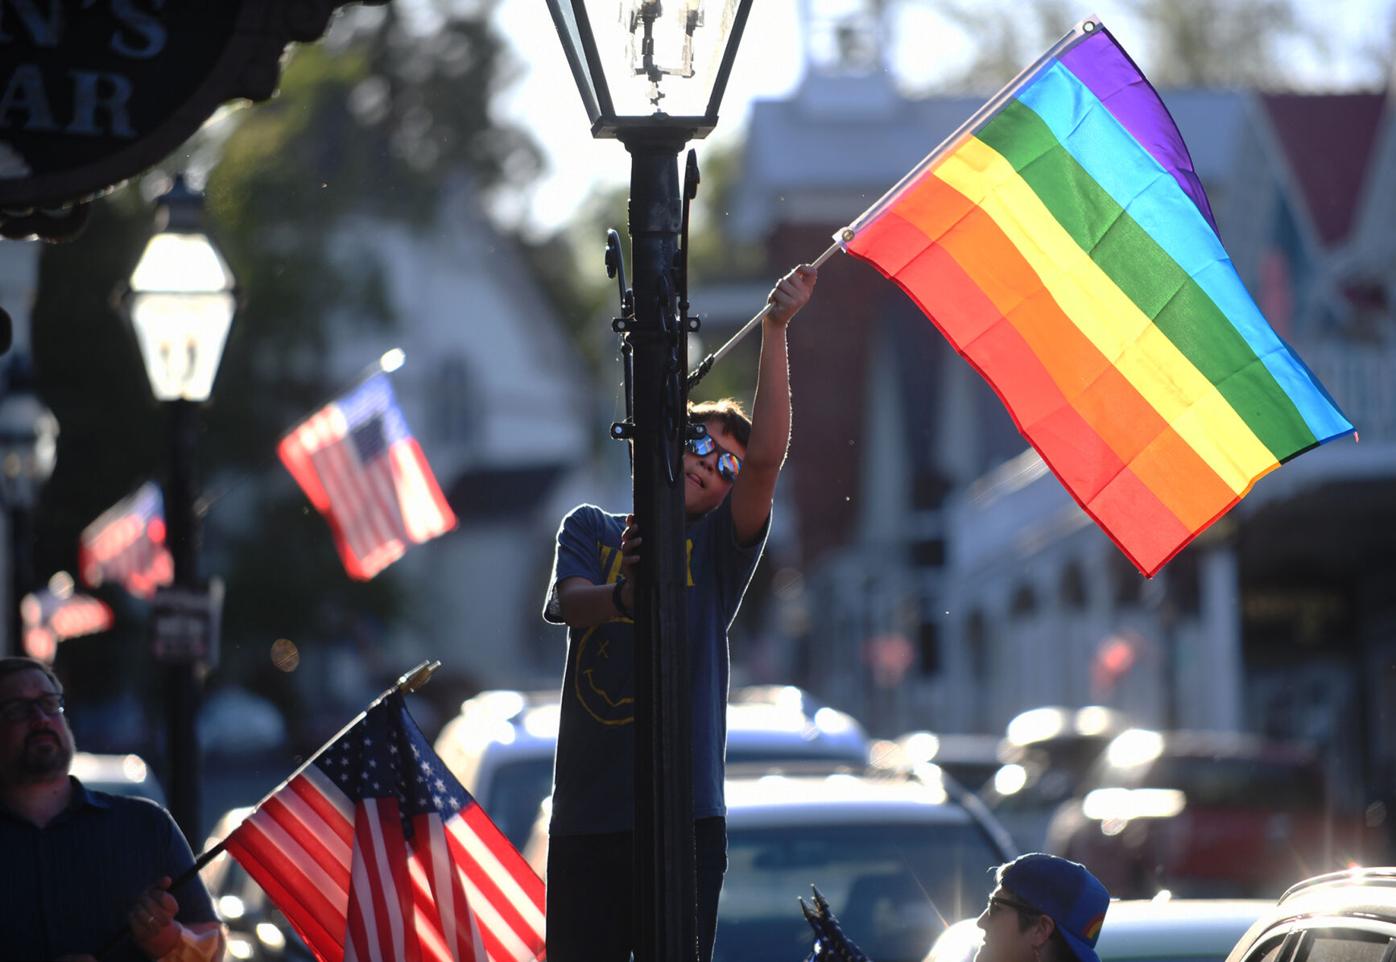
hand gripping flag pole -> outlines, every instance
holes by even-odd
[[[352,720],[324,744],[294,772],[260,800],[249,815],[248,819],[314,764],[373,710],[391,696],[416,692],[426,684],[441,664],[439,660],[426,660],[402,675],[388,688],[381,693]],[[172,881],[169,889],[174,890],[189,881],[226,849],[236,829],[197,857],[188,869]],[[107,941],[96,955],[97,960],[104,959],[120,948],[130,936],[129,928],[124,928]]]
[[[754,329],[757,324],[771,311],[771,304],[767,303],[760,311],[740,328],[731,338],[715,351],[707,355],[688,376],[687,388],[690,392],[711,369],[715,363],[723,357],[741,340]],[[816,269],[823,265],[828,259],[842,247],[842,243],[834,243],[809,265]]]

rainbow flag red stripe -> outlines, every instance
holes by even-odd
[[[983,112],[840,236],[846,250],[872,264],[903,288],[1000,396],[1020,430],[1072,495],[1147,577],[1248,493],[1258,478],[1303,452],[1354,429],[1299,357],[1271,329],[1240,280],[1217,234],[1207,199],[1179,131],[1153,88],[1100,22],[1088,19],[1034,67],[991,109]]]

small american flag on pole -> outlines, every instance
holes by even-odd
[[[395,691],[378,702],[257,808],[226,841],[227,850],[270,896],[321,962],[371,959],[398,962],[517,962],[540,959],[544,953],[544,885],[434,753],[408,712],[402,694]]]
[[[426,542],[454,528],[456,519],[442,494],[424,454],[408,428],[385,373],[376,373],[287,432],[277,448],[281,459],[314,506],[326,517],[348,574],[358,580],[368,580],[402,556],[409,546]]]

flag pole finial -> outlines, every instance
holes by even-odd
[[[396,689],[405,694],[414,693],[426,684],[434,673],[441,667],[441,661],[433,659],[424,661],[410,671],[400,676],[395,685]]]

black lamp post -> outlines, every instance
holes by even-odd
[[[682,454],[687,432],[687,334],[698,326],[688,313],[686,264],[687,202],[696,190],[697,169],[690,156],[682,202],[676,160],[687,142],[712,131],[752,0],[549,0],[548,4],[596,138],[619,138],[632,157],[629,218],[634,289],[627,291],[619,241],[613,234],[607,256],[607,271],[621,282],[621,315],[613,325],[624,337],[628,417],[611,429],[614,437],[633,440],[633,508],[646,545],[637,576],[635,632],[636,726],[636,956],[639,962],[688,962],[696,957],[695,893],[689,669],[685,639],[685,525]]]
[[[208,596],[199,571],[199,521],[196,511],[195,456],[198,406],[209,398],[236,307],[232,272],[203,229],[203,199],[178,176],[169,191],[157,200],[158,232],[150,239],[129,281],[128,308],[154,397],[167,408],[171,449],[165,500],[167,538],[173,561],[174,593],[164,607],[158,595],[152,633],[154,657],[165,665],[165,693],[171,812],[192,845],[200,841],[200,754],[196,735],[202,671],[211,653],[206,649],[211,633],[209,606],[197,603]]]
[[[24,354],[16,354],[11,361],[4,395],[0,402],[0,498],[8,515],[11,545],[9,590],[5,623],[5,642],[0,648],[0,654],[23,654],[23,630],[19,603],[34,586],[33,541],[33,513],[41,488],[51,475],[55,466],[59,428],[56,418],[36,395],[29,360]]]

